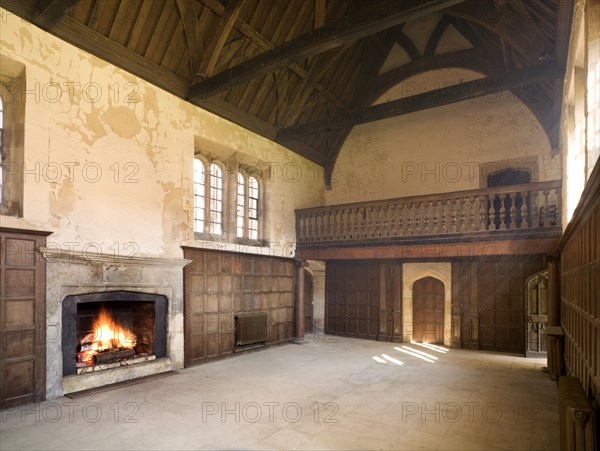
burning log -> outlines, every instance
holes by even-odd
[[[125,349],[121,350],[117,350],[111,351],[101,352],[97,354],[93,355],[93,363],[96,364],[110,363],[119,360],[131,358],[135,356],[135,351],[132,349]]]

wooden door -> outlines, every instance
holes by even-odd
[[[27,233],[0,228],[0,326],[1,330],[0,359],[0,408],[7,408],[15,405],[45,400],[45,261],[36,249],[45,246],[45,235],[38,232]]]
[[[526,301],[527,305],[526,330],[527,341],[526,346],[526,357],[542,357],[546,356],[547,349],[546,344],[546,328],[548,320],[547,285],[548,287],[548,271],[546,270],[529,278],[526,283]]]
[[[415,282],[413,286],[413,339],[417,342],[439,343],[443,345],[444,339],[444,284],[440,281],[432,277],[426,277]]]
[[[305,270],[304,277],[304,304],[305,326],[305,333],[312,332],[313,328],[313,279],[312,274]]]

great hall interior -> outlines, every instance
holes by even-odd
[[[0,150],[1,154],[0,261],[0,399],[2,450],[69,446],[65,436],[75,436],[65,405],[87,418],[77,429],[108,435],[127,424],[106,424],[93,432],[86,398],[109,410],[108,397],[123,387],[140,387],[142,398],[144,384],[179,387],[174,399],[157,394],[165,422],[180,422],[168,402],[202,393],[197,422],[201,426],[218,403],[201,385],[211,380],[257,387],[261,380],[284,393],[298,386],[314,387],[359,361],[361,352],[376,354],[351,379],[367,398],[402,388],[407,404],[389,394],[389,409],[402,409],[393,425],[379,414],[353,421],[333,379],[302,401],[339,408],[340,423],[304,430],[285,418],[286,441],[269,444],[258,426],[271,427],[269,417],[206,441],[173,425],[173,437],[192,442],[143,442],[149,436],[117,442],[74,444],[73,449],[187,448],[364,449],[459,449],[472,439],[473,449],[596,449],[600,418],[600,0],[0,0]],[[453,367],[475,372],[486,362],[512,362],[504,399],[526,370],[540,384],[518,393],[539,395],[553,406],[544,426],[558,441],[540,442],[535,428],[524,431],[525,442],[513,443],[488,420],[484,439],[471,430],[431,429],[416,437],[402,428],[419,399],[406,398],[419,378],[459,378]],[[342,440],[367,426],[389,441]],[[410,367],[406,359],[420,360],[424,373],[395,381]],[[261,404],[240,388],[241,412]],[[317,378],[295,368],[303,362],[323,374]],[[428,362],[456,358],[428,373]],[[443,401],[465,406],[462,399],[437,395]]]

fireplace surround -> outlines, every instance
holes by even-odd
[[[47,261],[46,311],[46,398],[51,399],[66,394],[145,376],[184,368],[183,300],[183,268],[192,261],[181,258],[145,256],[117,256],[108,254],[79,252],[49,246],[39,250]],[[68,340],[69,328],[73,334],[73,309],[82,296],[92,295],[90,303],[106,300],[124,294],[137,300],[128,300],[128,304],[154,302],[155,318],[164,317],[164,326],[157,325],[164,333],[164,353],[155,345],[156,358],[148,361],[79,374],[74,373],[70,363],[66,364],[63,354],[63,339]],[[108,300],[101,304],[108,305],[113,301]],[[155,310],[165,308],[160,313]],[[74,361],[68,356],[69,362]],[[68,313],[69,318],[63,318]]]

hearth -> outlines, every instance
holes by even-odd
[[[162,295],[129,291],[109,291],[67,296],[63,299],[62,312],[62,338],[63,376],[93,372],[123,366],[146,362],[166,355],[166,330],[167,298]]]

